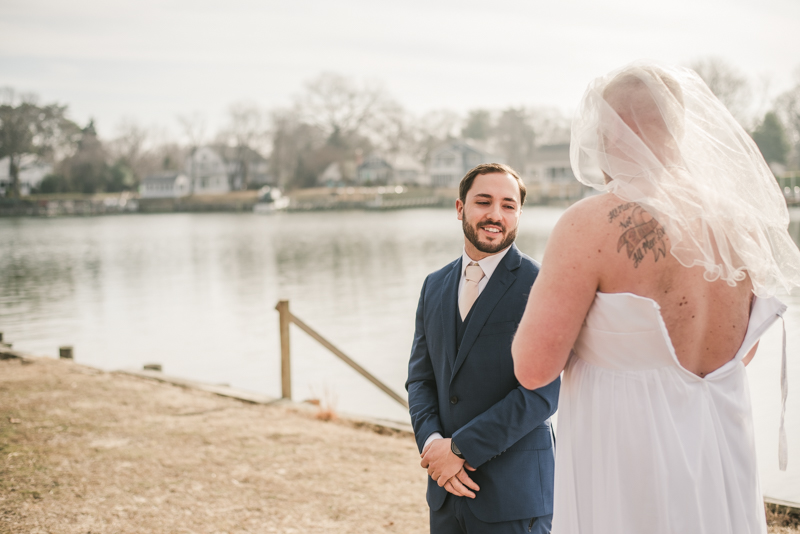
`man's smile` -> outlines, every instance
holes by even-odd
[[[480,229],[490,234],[494,235],[499,234],[503,232],[502,226],[491,224],[485,224],[479,225],[479,229]]]

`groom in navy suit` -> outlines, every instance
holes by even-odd
[[[510,346],[539,267],[513,245],[527,189],[513,169],[501,164],[482,164],[470,170],[461,182],[456,207],[465,237],[463,256],[427,277],[423,285],[416,316],[416,327],[409,365],[408,390],[411,417],[423,467],[429,471],[427,501],[430,508],[430,529],[432,534],[549,533],[552,515],[554,467],[554,448],[549,417],[556,411],[560,380],[534,391],[523,388],[515,378]]]

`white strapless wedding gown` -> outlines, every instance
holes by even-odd
[[[680,366],[656,301],[629,293],[609,294],[597,293],[563,374],[558,411],[553,534],[681,534],[766,533],[766,522],[757,468],[749,388],[744,365],[740,362],[764,332],[786,309],[776,298],[754,300],[745,341],[733,359],[702,379]]]

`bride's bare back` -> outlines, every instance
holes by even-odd
[[[550,383],[562,370],[597,292],[610,293],[628,292],[652,299],[658,303],[680,365],[702,378],[731,360],[741,346],[746,333],[752,299],[751,285],[748,278],[732,287],[722,280],[711,282],[704,280],[704,267],[685,268],[670,254],[671,244],[663,226],[636,203],[629,203],[610,193],[585,199],[573,205],[564,213],[551,234],[542,262],[542,267],[534,285],[512,346],[517,376],[523,386],[532,389]],[[754,353],[754,348],[743,361],[747,363]]]
[[[598,252],[603,257],[598,274],[598,291],[606,293],[628,292],[653,299],[658,303],[678,359],[683,367],[702,377],[720,367],[734,357],[745,337],[752,298],[751,284],[747,279],[733,287],[721,280],[710,282],[704,280],[704,267],[686,268],[670,254],[671,244],[663,226],[637,204],[625,202],[610,193],[587,200],[582,208],[597,221],[596,239]]]

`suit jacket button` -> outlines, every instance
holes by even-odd
[[[459,400],[457,396],[451,396],[450,399],[451,404],[455,405],[456,404],[457,404]]]

